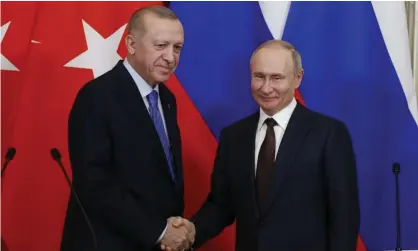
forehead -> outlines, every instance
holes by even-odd
[[[292,67],[292,57],[290,51],[283,48],[279,48],[263,48],[256,52],[254,56],[252,61],[251,66],[252,71],[271,72],[282,73]]]
[[[144,19],[144,23],[146,32],[146,36],[148,36],[154,40],[163,40],[171,42],[179,43],[184,41],[184,33],[182,25],[179,20],[175,20],[166,18],[160,18],[152,14],[148,14],[150,15],[145,15]]]

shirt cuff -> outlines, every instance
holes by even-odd
[[[164,230],[160,236],[157,242],[158,243],[161,241],[165,234],[167,230],[168,225],[167,224]]]

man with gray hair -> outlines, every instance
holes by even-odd
[[[300,54],[290,43],[279,40],[272,40],[264,43],[256,49],[250,60],[251,76],[251,88],[254,99],[260,108],[257,112],[221,130],[218,150],[211,179],[211,190],[203,206],[192,219],[196,229],[196,239],[194,247],[199,247],[208,240],[216,236],[227,226],[236,221],[236,251],[268,251],[272,250],[289,251],[355,251],[359,224],[359,206],[355,158],[350,135],[345,125],[340,121],[312,111],[299,104],[294,97],[296,88],[300,85],[304,73]],[[189,224],[184,219],[178,218],[172,224],[177,227]]]
[[[69,150],[73,176],[73,184],[87,215],[91,222],[91,229],[77,203],[77,199],[72,192],[68,207],[61,248],[62,251],[90,251],[94,250],[107,251],[149,251],[160,250],[160,244],[176,250],[185,250],[194,242],[194,225],[185,221],[185,227],[174,228],[170,221],[172,216],[182,216],[184,211],[184,189],[180,133],[177,121],[177,109],[175,97],[163,83],[167,81],[178,65],[181,51],[184,41],[183,26],[173,11],[161,6],[152,6],[136,11],[132,16],[128,25],[128,34],[126,38],[127,57],[105,74],[87,83],[78,93],[69,117]]]

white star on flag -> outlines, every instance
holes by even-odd
[[[2,54],[0,54],[1,56],[1,60],[0,69],[2,70],[19,71],[19,69],[15,66]],[[11,21],[10,21],[2,26],[1,27],[1,33],[0,44],[2,43],[3,39],[5,36],[10,24],[11,24]]]
[[[87,69],[91,69],[93,72],[94,78],[96,78],[113,68],[115,65],[121,58],[117,51],[127,23],[121,27],[107,38],[104,38],[86,22],[82,20],[84,31],[85,36],[88,49],[64,65],[65,67],[69,67]]]

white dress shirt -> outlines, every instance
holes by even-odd
[[[149,103],[147,97],[154,89],[159,94],[159,89],[159,85],[158,85],[153,89],[133,68],[126,59],[125,59],[123,63],[125,67],[128,71],[134,80],[140,92],[144,102],[149,113]],[[160,95],[159,95],[158,96],[158,106],[163,122],[164,127],[167,137],[168,137],[167,129],[161,102]]]
[[[126,59],[125,59],[123,63],[125,67],[128,71],[134,80],[140,92],[144,102],[149,113],[149,103],[147,97],[147,95],[151,93],[155,89],[159,94],[159,85],[158,85],[153,89],[133,68]],[[158,107],[163,121],[164,127],[167,137],[168,137],[165,120],[161,102],[160,95],[158,95]],[[164,235],[167,230],[167,225],[166,227],[162,233],[156,243],[160,242]]]
[[[260,107],[260,113],[259,120],[256,133],[255,142],[255,173],[257,168],[258,155],[266,134],[267,126],[264,122],[267,118],[271,118],[275,120],[277,124],[274,127],[276,145],[275,152],[275,156],[277,156],[278,150],[287,126],[293,112],[296,107],[297,103],[294,97],[293,100],[284,108],[272,116],[267,115]]]

